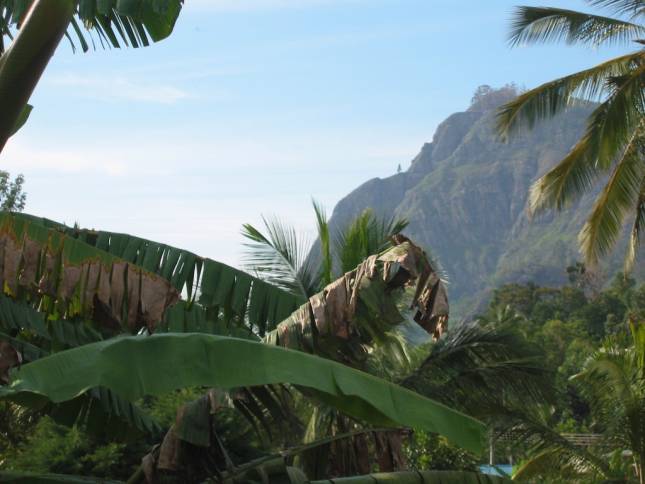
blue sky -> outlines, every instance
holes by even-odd
[[[506,42],[510,14],[517,3],[586,9],[583,1],[455,0],[188,0],[172,36],[149,48],[74,53],[65,41],[60,45],[31,101],[36,107],[27,125],[8,144],[0,159],[1,168],[27,176],[27,212],[83,226],[130,233],[175,245],[238,266],[243,238],[238,234],[242,222],[259,223],[261,214],[275,214],[306,232],[313,232],[312,195],[331,211],[337,201],[365,180],[392,175],[400,162],[405,169],[425,141],[430,141],[437,124],[453,112],[466,109],[477,85],[499,86],[511,82],[530,87],[601,61],[618,51],[562,46],[538,46],[510,49]]]

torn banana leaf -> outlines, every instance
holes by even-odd
[[[250,327],[262,335],[290,315],[299,305],[298,298],[290,293],[225,264],[207,258],[203,258],[191,252],[133,236],[128,234],[71,228],[50,220],[25,214],[13,214],[16,218],[57,230],[164,278],[179,292],[189,305],[185,308],[190,311],[193,302],[197,302],[203,311],[201,315],[199,310],[192,314],[178,315],[186,324],[222,321],[228,323],[235,319],[239,325],[247,321]],[[173,324],[179,324],[176,316]]]
[[[421,429],[443,435],[455,444],[474,452],[482,451],[485,428],[481,422],[401,387],[338,363],[300,352],[240,339],[201,334],[169,334],[141,337],[120,337],[60,352],[12,370],[10,386],[0,387],[0,397],[26,402],[47,399],[57,403],[72,399],[91,388],[106,387],[130,402],[149,394],[156,395],[184,387],[205,386],[227,389],[248,386],[288,383],[316,390],[321,399],[348,415],[375,425],[391,427],[401,426]]]
[[[371,256],[352,271],[325,287],[323,291],[313,296],[287,319],[265,337],[265,342],[326,357],[360,365],[361,360],[366,358],[365,345],[379,339],[404,321],[415,322],[437,339],[444,331],[448,318],[448,305],[445,287],[431,266],[423,250],[399,234],[395,239],[395,246],[378,255]]]
[[[4,211],[0,216],[0,285],[8,295],[18,299],[24,294],[33,299],[46,298],[40,306],[70,317],[76,315],[97,321],[115,331],[125,328],[135,333],[144,325],[152,332],[167,308],[178,300],[178,293],[166,280],[142,268],[55,230]]]

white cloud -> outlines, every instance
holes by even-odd
[[[2,155],[3,168],[16,173],[36,172],[70,174],[90,174],[114,176],[120,176],[125,174],[127,170],[127,163],[117,159],[104,152],[90,149],[62,149],[51,148],[43,149],[26,142],[22,136],[18,135],[10,139]]]
[[[81,94],[101,99],[134,101],[163,104],[172,104],[191,97],[186,91],[170,85],[149,84],[133,81],[123,77],[100,77],[82,76],[69,73],[48,78],[47,81],[50,85],[82,89]]]

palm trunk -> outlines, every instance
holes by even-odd
[[[34,0],[17,36],[8,48],[0,58],[0,108],[1,112],[0,121],[0,153],[12,133],[19,117],[68,26],[74,12],[75,4],[74,0]]]

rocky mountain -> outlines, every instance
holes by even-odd
[[[591,107],[582,105],[506,143],[499,142],[495,130],[495,108],[515,95],[512,88],[478,91],[469,110],[451,115],[439,125],[430,143],[425,143],[407,171],[383,179],[375,178],[364,183],[340,201],[334,209],[331,221],[332,228],[341,228],[365,208],[372,208],[377,215],[405,217],[411,222],[405,234],[426,247],[440,262],[448,277],[452,305],[462,317],[477,310],[486,300],[492,289],[505,282],[534,282],[545,285],[560,285],[566,281],[566,267],[580,259],[576,244],[577,234],[592,206],[593,194],[587,195],[560,214],[548,214],[532,220],[527,217],[527,197],[530,184],[563,157],[582,133]],[[621,254],[620,249],[613,255],[606,270],[607,274],[620,268]],[[636,272],[643,272],[641,263]]]

